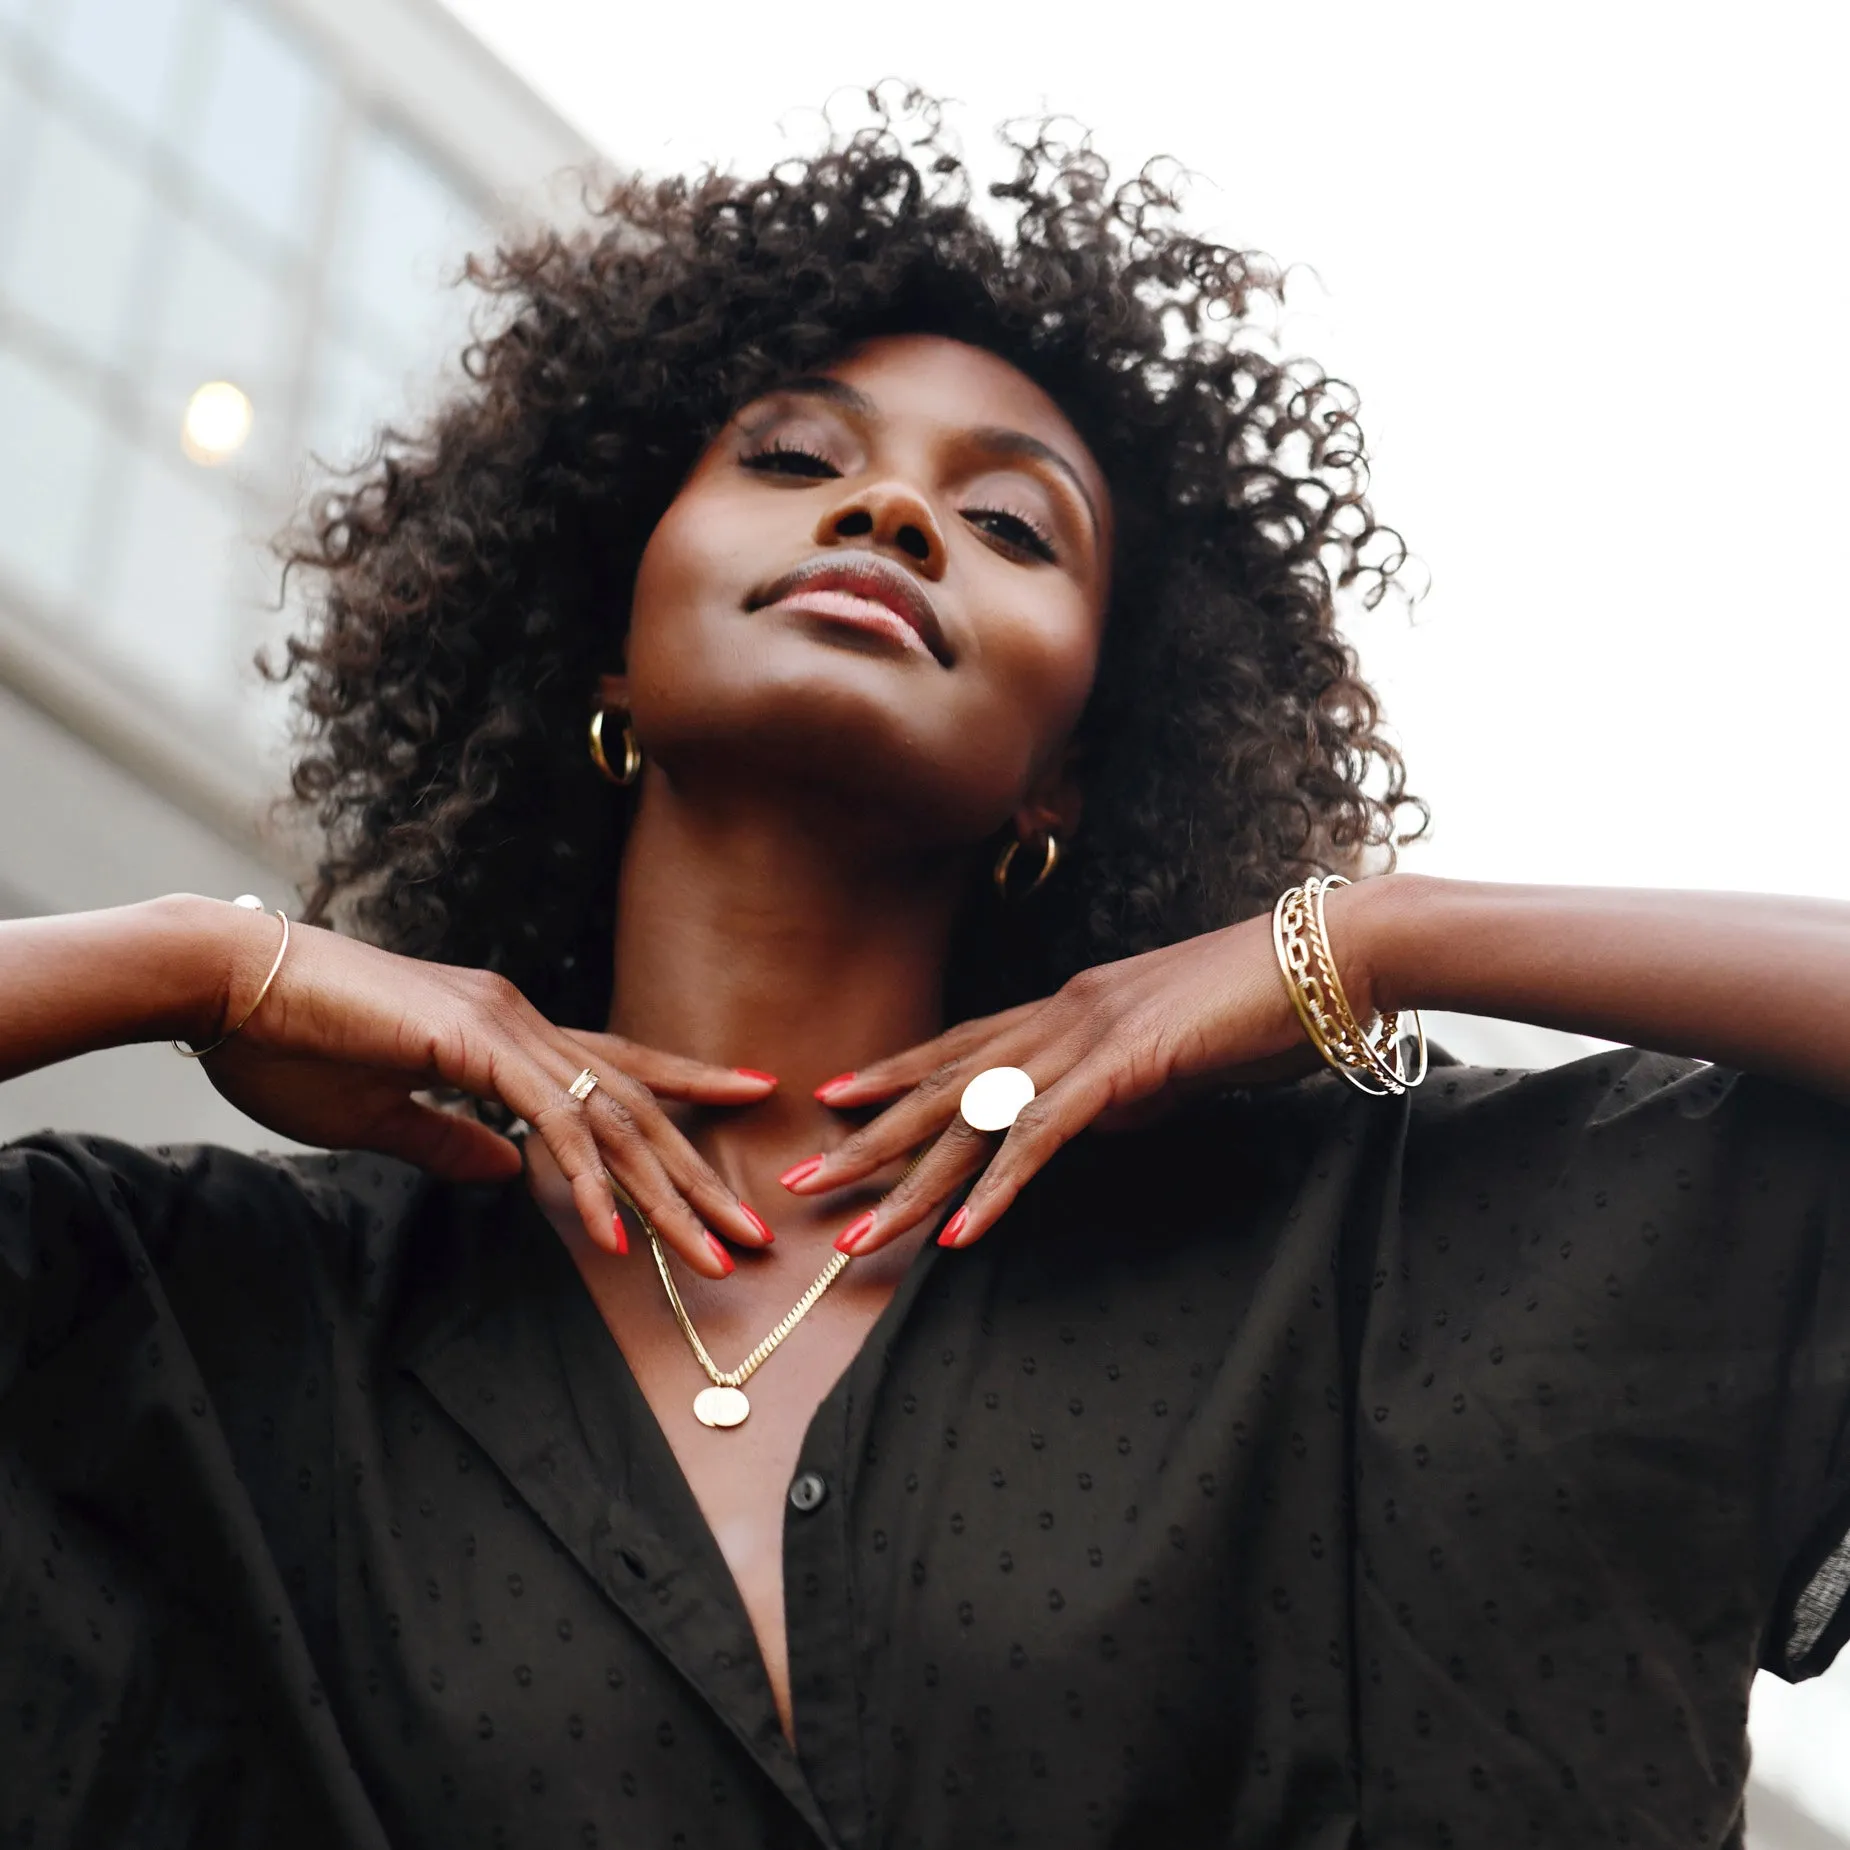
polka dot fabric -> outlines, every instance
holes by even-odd
[[[0,1845],[696,1846],[1211,1845],[1235,1848],[1739,1843],[1748,1681],[1761,1664],[1796,1679],[1824,1668],[1850,1628],[1850,1115],[1805,1093],[1625,1052],[1530,1076],[1441,1065],[1411,1100],[1376,1104],[1319,1079],[1069,1148],[990,1239],[961,1254],[928,1247],[810,1429],[785,1516],[786,1597],[798,1749],[781,1735],[749,1623],[673,1457],[565,1252],[520,1190],[451,1190],[370,1156],[269,1160],[44,1137],[0,1151]]]

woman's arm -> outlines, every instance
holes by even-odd
[[[1336,891],[1326,902],[1330,940],[1346,988],[1356,1009],[1440,1008],[1522,1021],[1718,1062],[1850,1099],[1850,905],[1809,899],[1695,892],[1504,885],[1395,874]]]
[[[748,1247],[766,1243],[763,1227],[661,1109],[661,1096],[729,1106],[758,1102],[776,1083],[763,1076],[660,1053],[613,1036],[574,1034],[547,1021],[504,978],[395,954],[325,930],[296,926],[272,987],[262,988],[282,940],[277,918],[220,901],[179,895],[117,909],[0,924],[0,1080],[94,1049],[172,1036],[209,1049],[201,1065],[226,1098],[264,1126],[309,1145],[379,1150],[464,1182],[511,1177],[523,1168],[518,1148],[476,1118],[434,1108],[421,1094],[446,1087],[501,1104],[534,1129],[566,1176],[589,1237],[616,1252],[626,1243],[610,1180],[615,1177],[693,1269],[720,1278],[733,1268],[709,1227]],[[598,1082],[586,1097],[571,1088],[587,1068]]]
[[[1447,1008],[1529,1022],[1707,1059],[1850,1099],[1850,905],[1742,895],[1489,885],[1396,874],[1338,888],[1326,898],[1328,937],[1346,996],[1362,1021],[1385,1009]],[[1276,961],[1270,918],[1261,917],[1081,973],[1045,1002],[968,1024],[829,1086],[827,1102],[850,1109],[905,1096],[786,1186],[806,1195],[845,1186],[932,1137],[933,1150],[854,1232],[853,1253],[864,1256],[931,1212],[967,1177],[982,1172],[941,1238],[956,1246],[980,1237],[1061,1144],[1094,1123],[1120,1121],[1192,1085],[1261,1082],[1308,1072],[1317,1065]],[[962,1088],[975,1073],[995,1065],[1025,1068],[1037,1091],[999,1146],[957,1115]]]
[[[111,910],[0,922],[0,1081],[99,1048],[149,1040],[178,1038],[204,1046],[254,998],[278,946],[280,927],[275,917],[189,895],[176,895]]]

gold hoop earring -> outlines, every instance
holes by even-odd
[[[1050,832],[1042,837],[1043,858],[1042,864],[1033,880],[1017,897],[1024,900],[1041,888],[1057,866],[1060,854],[1058,838]],[[993,880],[998,894],[1005,904],[1012,900],[1008,885],[1008,875],[1015,857],[1022,844],[1020,838],[1010,841],[1002,851],[994,867]]]
[[[608,709],[600,708],[592,717],[589,727],[589,750],[592,761],[604,778],[614,785],[624,788],[634,784],[642,768],[642,753],[626,714],[621,737],[622,759],[620,770],[613,769],[606,754],[603,736],[603,725]]]

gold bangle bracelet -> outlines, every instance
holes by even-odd
[[[203,1048],[194,1049],[177,1039],[172,1042],[173,1049],[185,1058],[200,1059],[221,1047],[240,1032],[254,1016],[268,994],[283,964],[290,943],[290,920],[280,908],[273,915],[282,923],[282,939],[274,959],[254,1000],[234,1026]],[[252,896],[242,896],[235,904],[251,909],[261,909],[261,901],[246,905]]]
[[[1429,1054],[1418,1011],[1409,1011],[1418,1048],[1416,1069],[1409,1074],[1403,1056],[1399,1013],[1390,1011],[1369,1030],[1357,1020],[1343,989],[1329,941],[1324,915],[1324,898],[1331,887],[1349,884],[1342,876],[1312,877],[1281,895],[1273,910],[1273,940],[1281,975],[1306,1035],[1326,1063],[1357,1089],[1373,1097],[1398,1095],[1420,1084],[1426,1075]]]

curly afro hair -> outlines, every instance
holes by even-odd
[[[646,540],[704,446],[743,403],[879,334],[934,333],[989,349],[1038,382],[1064,410],[1107,473],[1117,517],[1116,585],[1095,692],[1080,727],[1085,821],[1043,892],[1006,915],[974,900],[949,975],[958,1013],[1045,991],[1074,970],[1221,926],[1258,910],[1304,872],[1382,862],[1425,823],[1334,614],[1338,589],[1373,609],[1407,556],[1372,513],[1353,393],[1309,363],[1271,358],[1262,313],[1282,299],[1282,276],[1268,260],[1188,235],[1162,168],[1116,183],[1088,142],[1064,143],[1049,126],[1005,139],[1014,172],[979,201],[929,98],[874,92],[872,123],[758,179],[721,175],[615,184],[581,234],[540,233],[467,266],[493,324],[464,354],[465,384],[420,431],[384,431],[366,465],[317,498],[283,550],[313,586],[310,621],[287,649],[305,739],[291,781],[326,839],[309,911],[406,953],[502,971],[554,1020],[600,1026],[608,1011],[616,877],[630,805],[590,770],[583,741],[596,674],[619,664],[630,588]]]

